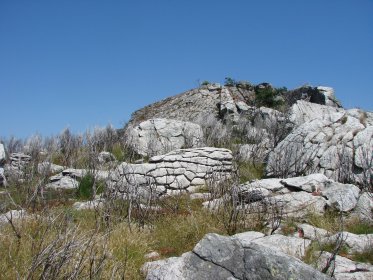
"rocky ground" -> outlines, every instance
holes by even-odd
[[[252,85],[243,82],[232,85],[207,84],[201,87],[150,105],[135,112],[126,127],[121,132],[109,128],[79,137],[65,132],[53,141],[29,140],[21,145],[11,141],[0,145],[0,200],[1,204],[0,227],[4,238],[0,240],[2,250],[8,252],[0,266],[8,277],[15,271],[23,277],[71,278],[94,273],[104,278],[121,272],[129,278],[165,279],[373,279],[372,257],[373,253],[373,113],[356,109],[344,110],[334,96],[334,91],[327,87],[302,87],[291,91],[275,89],[268,84]],[[23,257],[11,244],[17,240],[28,246],[38,241],[40,250]],[[56,221],[61,222],[47,238],[35,238],[34,233],[24,234],[34,226],[51,229]],[[144,245],[132,248],[127,241],[119,240],[126,235],[153,240],[142,252]],[[94,237],[85,239],[89,231],[78,229],[82,224],[94,231]],[[13,256],[25,261],[9,269]],[[175,243],[168,233],[182,236]],[[137,261],[132,273],[127,264]],[[90,250],[90,254],[76,254],[83,249]],[[120,236],[114,244],[109,236]],[[264,92],[269,100],[263,100],[260,94]],[[53,253],[58,248],[61,255]],[[130,247],[134,253],[127,254]],[[116,252],[122,249],[126,254]]]

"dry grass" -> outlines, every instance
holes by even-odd
[[[43,271],[48,268],[48,262],[60,262],[62,265],[55,279],[67,278],[73,274],[76,265],[81,261],[81,267],[75,279],[110,279],[114,274],[115,278],[136,279],[143,279],[139,269],[146,261],[144,255],[152,251],[158,251],[162,257],[176,256],[192,249],[205,234],[211,232],[226,234],[223,226],[213,215],[202,208],[201,200],[190,200],[186,195],[178,198],[169,198],[161,203],[165,210],[155,214],[150,224],[140,227],[134,222],[130,225],[124,221],[113,223],[107,226],[99,211],[89,210],[77,211],[68,206],[57,207],[47,212],[40,212],[33,217],[15,223],[15,227],[21,236],[18,238],[10,225],[0,227],[0,270],[2,274],[2,279],[12,279],[21,278],[38,279],[43,275]],[[58,257],[48,251],[48,247],[55,252],[65,252]],[[112,219],[117,222],[121,219]],[[175,209],[177,203],[177,211],[170,209]],[[62,261],[64,255],[67,259]],[[96,272],[94,278],[92,272]],[[36,263],[40,264],[35,268]]]

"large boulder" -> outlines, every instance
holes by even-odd
[[[223,180],[229,178],[233,170],[232,163],[232,151],[222,148],[204,147],[205,148],[183,149],[176,150],[166,154],[150,158],[149,163],[139,164],[133,164],[123,163],[119,165],[116,171],[111,178],[109,185],[114,191],[119,191],[123,193],[130,192],[147,192],[151,191],[158,194],[174,193],[174,191],[187,191],[191,192],[196,188],[205,185],[210,179],[219,180]]]
[[[147,280],[160,279],[166,280],[171,279],[205,279],[207,280],[232,279],[332,279],[295,258],[281,252],[253,242],[241,242],[243,237],[239,238],[222,236],[215,234],[207,234],[195,247],[192,252],[185,253],[180,257],[146,263],[143,268]],[[256,238],[254,241],[261,240]]]
[[[145,156],[152,156],[166,153],[176,149],[198,147],[202,145],[203,141],[203,132],[201,126],[194,123],[176,120],[156,118],[144,121],[135,126],[128,126],[126,129],[126,134],[127,144],[135,151],[139,154]]]
[[[346,111],[316,104],[302,102],[298,102],[294,107],[300,108],[300,104],[306,104],[308,109],[299,109],[296,119],[302,123],[295,129],[282,141],[276,147],[269,155],[266,173],[269,176],[280,177],[293,177],[302,174],[322,173],[332,180],[343,182],[349,182],[361,185],[370,185],[373,175],[372,163],[373,157],[373,114],[355,109]]]

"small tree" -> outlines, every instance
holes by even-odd
[[[235,80],[229,77],[226,77],[225,80],[225,86],[235,86],[237,83]]]

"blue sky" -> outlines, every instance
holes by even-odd
[[[76,132],[110,123],[117,127],[121,127],[133,111],[152,102],[174,95],[197,86],[198,80],[222,82],[228,76],[238,80],[247,80],[254,83],[269,82],[276,86],[297,87],[303,84],[334,86],[337,96],[347,108],[358,107],[373,111],[373,1],[369,0],[284,0],[262,1],[234,0],[230,1],[208,0],[177,1],[173,0],[121,1],[84,0],[44,1],[0,1],[0,136],[26,137],[34,133],[40,133],[45,136],[59,133],[62,129],[69,127]]]

